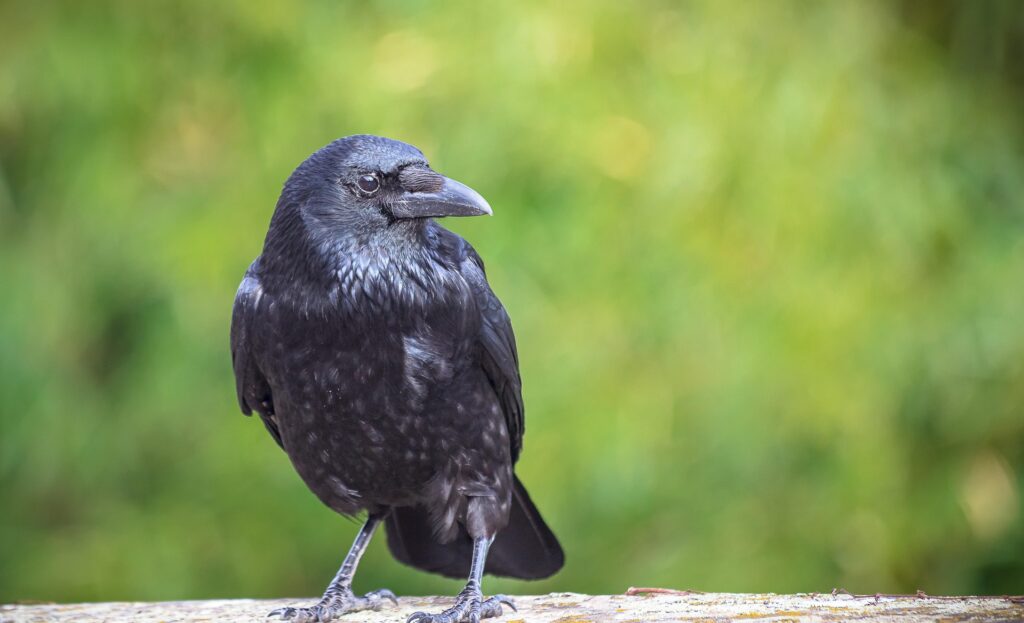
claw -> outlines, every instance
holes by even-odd
[[[283,607],[275,610],[266,615],[267,618],[274,617],[279,617],[284,620],[290,620],[295,619],[301,621],[305,621],[310,620],[315,621],[320,619],[316,613],[316,607],[310,608]]]
[[[270,612],[266,615],[267,618],[274,617],[279,617],[283,619],[289,619],[295,617],[296,609],[292,607],[283,607],[274,610]]]
[[[488,601],[495,601],[499,603],[504,604],[511,608],[515,612],[519,612],[513,600],[506,595],[500,594],[492,596]]]
[[[400,605],[396,596],[391,590],[385,589],[379,589],[368,593],[367,593],[365,597],[371,599],[375,597],[381,599],[386,599],[392,602],[396,606]]]
[[[517,611],[516,607],[510,598],[504,595],[495,595],[481,603],[479,611],[480,618],[500,617],[503,613],[502,604],[508,605],[512,610]]]

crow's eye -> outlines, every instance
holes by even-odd
[[[380,182],[376,176],[367,174],[369,175],[364,175],[358,178],[357,185],[362,192],[368,194],[373,194],[379,190],[380,186]]]

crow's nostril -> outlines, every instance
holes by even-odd
[[[399,181],[403,189],[409,192],[436,192],[440,190],[444,183],[444,176],[437,173],[426,167],[418,166],[408,166],[401,170],[399,174]]]

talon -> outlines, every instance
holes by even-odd
[[[386,599],[392,602],[396,606],[400,605],[399,604],[397,597],[391,590],[385,589],[380,589],[367,594],[367,597],[374,597],[382,599]]]
[[[274,617],[279,617],[283,619],[289,619],[294,617],[296,612],[295,608],[291,607],[284,607],[273,610],[266,615],[267,618]]]
[[[491,597],[491,599],[506,605],[511,608],[515,612],[519,612],[514,602],[511,598],[506,595],[496,595]]]
[[[417,623],[421,620],[429,616],[426,612],[418,611],[413,613],[407,618],[406,623]]]
[[[488,618],[499,617],[503,615],[502,604],[509,605],[515,611],[516,609],[510,598],[504,595],[496,595],[482,602],[479,609],[480,618]]]
[[[268,617],[279,617],[284,620],[309,621],[314,621],[322,619],[314,612],[314,608],[306,608],[284,607],[275,610],[265,615]]]

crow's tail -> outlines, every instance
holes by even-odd
[[[489,551],[485,571],[494,575],[524,579],[540,579],[550,576],[560,569],[564,562],[564,554],[556,538],[530,499],[524,487],[516,476],[514,483],[509,524],[498,533]],[[434,536],[428,511],[421,507],[401,507],[393,510],[386,519],[387,543],[394,557],[401,562],[422,570],[450,577],[465,578],[469,572],[473,549],[472,540],[464,528],[452,542],[444,544],[438,542]]]

